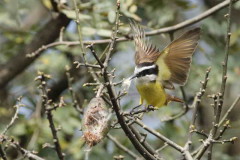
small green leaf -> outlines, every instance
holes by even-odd
[[[116,14],[114,10],[111,10],[108,14],[108,19],[110,23],[114,23],[116,16]]]
[[[82,33],[85,35],[92,35],[96,34],[96,29],[89,27],[82,27]]]
[[[107,37],[111,37],[112,31],[103,29],[99,29],[97,32],[98,35],[101,36]]]
[[[68,18],[76,20],[76,12],[73,10],[64,10],[66,9],[62,10],[62,14],[63,12]],[[80,12],[79,17],[79,19],[82,20],[91,20],[92,19],[91,16],[85,14],[81,14]]]

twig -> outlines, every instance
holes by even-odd
[[[183,152],[183,148],[174,142],[169,139],[158,132],[150,128],[144,124],[140,121],[139,120],[135,120],[136,124],[140,125],[141,127],[147,131],[152,134],[166,143],[170,146],[177,150],[177,151],[182,152]]]
[[[19,150],[20,150],[20,151],[22,154],[30,159],[39,160],[44,160],[44,159],[38,156],[23,148],[18,144],[19,143],[14,142],[12,143],[11,144],[11,145]]]
[[[188,150],[189,150],[189,148],[192,143],[191,138],[192,140],[192,134],[193,132],[191,131],[195,129],[195,125],[197,116],[198,109],[201,101],[202,96],[206,93],[205,92],[209,78],[208,79],[211,69],[210,67],[209,67],[206,72],[204,81],[201,81],[202,87],[201,87],[199,92],[196,95],[194,99],[194,101],[191,108],[194,108],[193,112],[192,121],[189,127],[189,132],[188,139],[186,143],[184,148]]]
[[[87,61],[85,55],[86,57],[86,53],[83,40],[82,35],[80,23],[79,10],[77,6],[76,0],[72,0],[75,8],[76,18],[77,27],[78,31],[79,41],[81,52],[82,58],[85,65],[86,66]],[[93,71],[92,67],[87,67],[87,69],[90,73],[94,79],[97,79],[97,77],[95,73]],[[101,68],[101,67],[102,66],[98,67]]]
[[[188,150],[185,149],[171,140],[164,136],[158,132],[150,128],[141,122],[141,121],[138,120],[134,121],[144,129],[147,130],[147,131],[160,139],[173,148],[182,153],[184,157],[188,160],[192,160],[193,159],[191,155]]]
[[[81,55],[82,53],[84,61],[86,64],[85,55],[85,50],[84,52],[85,49],[84,48],[82,36],[80,23],[79,10],[77,7],[77,5],[76,0],[72,0],[75,8],[76,18],[77,27],[78,31],[79,40]]]
[[[98,57],[93,47],[93,44],[89,45],[86,47],[88,48],[92,51],[91,52],[99,65],[100,65],[101,68],[104,68],[104,66],[100,59]]]
[[[147,113],[151,111],[157,110],[157,108],[153,107],[155,106],[149,105],[146,107],[143,108],[145,109],[140,109],[136,111],[134,110],[137,108],[141,106],[141,105],[138,106],[134,107],[130,112],[126,112],[122,115],[126,116],[130,116],[142,113]]]
[[[139,156],[137,155],[133,152],[120,143],[117,139],[110,134],[107,134],[107,138],[108,138],[112,141],[113,141],[116,146],[125,152],[130,156],[135,159],[139,159]]]
[[[201,21],[202,20],[210,16],[216,12],[227,6],[230,2],[230,0],[226,0],[207,10],[203,13],[190,19],[180,23],[172,26],[159,29],[148,32],[146,32],[146,36],[152,36],[164,33],[172,32],[191,25]],[[81,43],[78,41],[64,41],[60,42],[54,42],[47,45],[44,45],[35,51],[29,54],[31,57],[36,56],[46,49],[60,45],[73,46],[78,45]],[[83,44],[87,45],[96,44],[103,44],[110,43],[111,41],[111,39],[105,39],[101,40],[97,40],[83,41]],[[129,35],[127,36],[118,38],[116,41],[118,42],[122,41],[126,41],[130,39],[132,37]],[[234,0],[234,2],[237,2],[239,0]]]
[[[146,141],[146,137],[143,137],[139,131],[132,125],[134,123],[132,123],[128,124],[129,127],[136,137],[137,139],[148,152],[156,157],[156,159],[160,159],[158,156],[158,154],[152,146]]]
[[[16,109],[15,113],[10,122],[6,127],[2,133],[0,134],[5,135],[9,128],[12,127],[12,126],[18,117],[19,108],[23,105],[21,104],[17,104],[14,106]],[[21,99],[21,97],[19,97],[17,101],[17,103],[20,103]]]
[[[98,89],[96,96],[97,97],[101,97],[101,94],[104,88],[104,85],[101,84]]]
[[[231,22],[231,18],[232,10],[233,0],[230,0],[228,13],[227,16],[228,19],[227,24],[226,44],[225,51],[225,58],[223,64],[222,63],[223,67],[222,80],[221,87],[219,95],[219,100],[217,108],[216,115],[214,120],[213,127],[210,132],[208,139],[204,142],[204,144],[202,148],[195,157],[195,159],[200,159],[203,155],[209,146],[210,146],[210,148],[208,152],[208,159],[212,160],[211,159],[212,157],[212,149],[213,147],[212,142],[216,135],[219,125],[219,123],[221,115],[224,97],[226,81],[227,79],[227,69],[229,50],[229,46],[231,33],[230,32]]]
[[[199,131],[196,129],[190,131],[198,134],[206,138],[208,138],[208,135],[202,131]]]
[[[105,71],[106,73],[106,69],[108,65],[108,63],[110,59],[110,57],[116,43],[117,35],[117,33],[120,31],[118,30],[120,19],[119,21],[120,13],[120,1],[118,0],[117,3],[116,17],[115,22],[115,26],[112,33],[111,42],[109,46],[109,49],[107,53],[106,52],[106,57],[104,62],[103,65],[105,69],[104,73]]]
[[[55,144],[55,149],[60,160],[64,160],[64,153],[63,155],[62,151],[57,134],[57,130],[54,124],[53,119],[52,113],[52,109],[48,109],[49,103],[51,103],[52,102],[48,100],[46,85],[46,80],[51,77],[50,76],[40,72],[38,77],[34,80],[40,80],[41,84],[40,82],[39,88],[41,89],[42,93],[42,101],[45,112],[47,116],[47,118],[49,122],[49,126],[51,130],[53,138],[54,146]]]
[[[32,152],[21,147],[18,142],[15,142],[14,139],[11,138],[11,139],[7,137],[4,135],[0,135],[0,142],[5,141],[7,142],[13,147],[20,151],[24,156],[30,158],[28,159],[39,160],[46,160],[42,158],[32,153]]]
[[[65,27],[63,27],[60,29],[59,40],[61,43],[63,40],[63,32],[65,31]]]
[[[222,144],[227,143],[234,143],[237,139],[237,137],[233,137],[228,140],[220,140],[222,141],[213,140],[212,144],[213,143],[218,143]]]
[[[4,159],[2,160],[7,160],[6,154],[1,145],[0,143],[0,158]]]
[[[64,160],[64,153],[63,155],[61,147],[59,141],[59,140],[57,136],[57,129],[56,129],[53,121],[53,117],[51,111],[49,110],[46,111],[48,122],[49,120],[49,126],[50,126],[53,137],[53,141],[55,146],[56,151],[60,160]]]
[[[82,66],[94,68],[100,69],[102,68],[98,65],[91,64],[85,63],[81,63],[77,61],[76,61],[72,63],[76,64],[76,68],[80,68],[78,67]]]
[[[180,88],[184,102],[185,102],[184,110],[183,114],[187,113],[189,109],[188,102],[188,100],[184,87],[180,86]]]
[[[216,140],[220,140],[218,139],[222,138],[223,135],[228,128],[230,128],[230,124],[229,126],[230,121],[228,119],[223,126],[223,130],[222,128],[219,132],[219,135],[214,139]]]
[[[170,146],[166,143],[164,143],[164,145],[155,151],[158,153],[160,152],[168,146]]]
[[[238,95],[238,96],[230,107],[224,115],[221,120],[219,124],[219,126],[221,126],[228,116],[229,114],[232,110],[238,103],[240,100],[240,95]]]
[[[74,92],[72,87],[73,83],[73,77],[71,77],[70,72],[70,67],[68,66],[64,67],[66,68],[66,72],[68,83],[68,88],[73,102],[73,106],[78,112],[82,114],[83,112],[82,108],[79,107],[76,96],[75,92]]]

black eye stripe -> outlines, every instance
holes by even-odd
[[[139,63],[138,67],[151,66],[155,64],[151,62],[144,62],[140,64]]]
[[[143,77],[144,76],[153,74],[158,75],[158,66],[153,67],[155,68],[146,69],[142,71],[137,74],[137,77]]]

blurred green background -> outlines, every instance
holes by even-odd
[[[14,106],[19,96],[23,97],[22,102],[25,106],[20,108],[19,118],[7,133],[8,137],[13,137],[23,147],[29,150],[37,151],[39,156],[52,160],[58,159],[55,150],[49,147],[42,147],[47,143],[53,145],[52,135],[46,117],[40,113],[41,100],[38,83],[34,81],[38,71],[51,75],[52,79],[48,81],[49,88],[59,88],[60,94],[52,95],[53,100],[63,96],[66,106],[53,112],[55,125],[63,128],[58,133],[63,151],[66,155],[66,159],[70,160],[83,159],[84,149],[80,140],[82,134],[80,130],[82,117],[73,106],[72,99],[68,89],[62,87],[61,81],[65,75],[65,65],[71,65],[81,57],[79,45],[70,46],[62,45],[46,50],[22,73],[0,90],[0,131],[2,131],[10,121],[14,113]],[[0,0],[0,66],[2,66],[18,53],[34,36],[49,21],[57,15],[52,10],[50,0]],[[198,83],[204,79],[206,69],[211,65],[212,69],[206,95],[217,93],[220,89],[222,68],[221,63],[224,57],[226,22],[224,16],[227,12],[227,7],[194,25],[202,27],[201,39],[197,50],[194,55],[188,83],[184,86],[189,104],[202,84]],[[223,1],[217,0],[173,0],[169,1],[161,0],[121,0],[120,35],[127,35],[130,31],[128,17],[142,24],[146,30],[152,30],[174,25],[197,15]],[[78,5],[80,12],[81,27],[84,40],[106,39],[111,37],[111,33],[115,18],[115,1],[103,0],[82,0]],[[179,144],[183,146],[187,138],[188,127],[191,120],[192,110],[182,117],[174,121],[166,122],[161,121],[178,113],[182,110],[182,106],[173,103],[168,106],[144,116],[143,122],[157,130]],[[225,96],[224,111],[229,107],[240,92],[240,58],[239,54],[240,48],[240,23],[239,14],[240,2],[234,4],[232,23],[232,33],[229,58],[227,90]],[[109,66],[116,69],[116,82],[128,77],[134,72],[134,47],[131,41],[117,43]],[[92,81],[88,72],[83,68],[79,68],[72,73],[74,80],[73,89],[76,94],[79,106],[83,109],[95,94],[92,87],[82,87],[83,83]],[[113,159],[113,156],[123,154],[127,160],[132,158],[117,148],[112,141],[105,138],[102,142],[95,146],[90,153],[90,159]],[[235,144],[215,145],[213,159],[230,160],[240,159],[240,143],[238,140]],[[197,127],[201,130],[207,131],[212,126],[213,112],[210,99],[205,96],[202,100]],[[231,123],[231,128],[227,130],[224,139],[240,135],[240,123],[239,113],[240,105],[239,103],[230,115]],[[134,85],[131,85],[129,94],[121,99],[122,108],[128,110],[137,105],[139,101],[139,97]],[[76,23],[72,20],[63,33],[63,39],[69,41],[77,41],[78,37]],[[111,129],[110,133],[129,149],[137,153],[121,129]],[[169,34],[150,37],[151,41],[160,48],[169,41]],[[177,159],[181,156],[168,146],[160,153],[164,159]],[[75,19],[75,11],[71,0],[69,0],[67,8],[60,8],[60,12],[64,13],[70,18]],[[17,151],[10,147],[6,151],[9,159],[24,159]],[[152,136],[148,136],[149,143],[155,148],[161,147],[164,143]],[[103,52],[107,44],[93,45],[99,55]],[[197,140],[203,138],[195,134],[193,144],[194,148],[201,143]],[[86,57],[90,63],[94,60],[88,49]],[[179,87],[176,87],[175,95],[182,97]],[[188,29],[183,29],[174,35],[179,35]]]

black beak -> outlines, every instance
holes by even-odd
[[[137,74],[133,75],[131,78],[130,76],[130,80],[131,80],[137,77]]]

